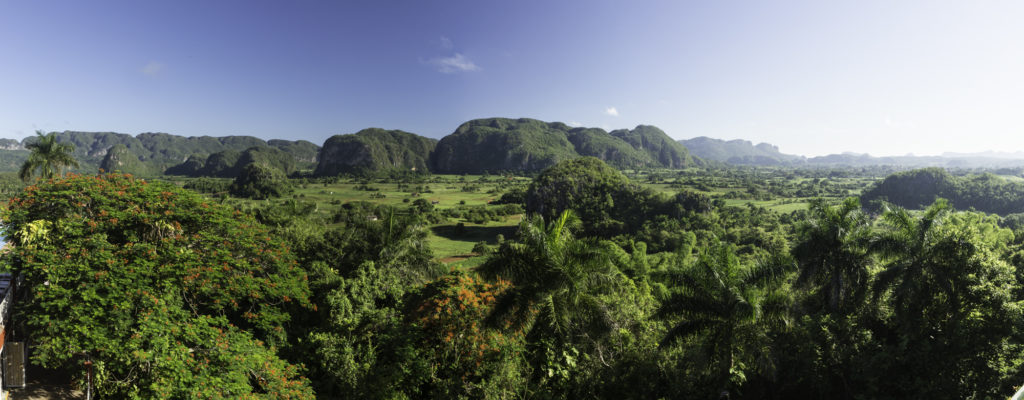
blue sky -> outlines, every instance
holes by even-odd
[[[169,133],[181,135],[250,135],[266,138],[304,139],[319,144],[332,135],[373,127],[404,130],[439,139],[470,118],[525,117],[612,129],[652,123],[678,139],[705,136],[775,143],[783,152],[810,155],[850,151],[884,155],[1024,149],[1024,2],[1014,1],[370,1],[0,1],[0,137],[23,138],[37,129]]]

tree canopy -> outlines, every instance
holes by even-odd
[[[290,308],[310,307],[306,275],[286,246],[249,217],[169,184],[145,182],[124,174],[71,177],[27,187],[21,195],[11,199],[3,215],[5,236],[15,245],[6,257],[23,281],[24,300],[18,304],[19,320],[24,321],[34,340],[33,362],[49,367],[71,367],[90,360],[96,372],[93,381],[97,394],[111,398],[312,398],[312,391],[297,367],[282,360],[276,352],[290,344],[283,328],[290,318]]]

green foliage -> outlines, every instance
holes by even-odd
[[[492,204],[513,204],[526,205],[526,188],[520,187],[515,187],[503,193],[501,197],[492,202]]]
[[[196,179],[191,179],[184,183],[183,188],[188,189],[202,193],[208,193],[213,194],[226,193],[229,189],[233,180],[216,178],[198,178]]]
[[[234,181],[229,188],[229,192],[235,196],[256,199],[263,199],[279,197],[289,193],[293,190],[290,183],[276,171],[270,168],[257,163],[250,163],[245,167],[243,171]]]
[[[632,192],[635,188],[626,177],[597,158],[583,157],[562,162],[546,170],[531,183],[526,195],[527,212],[538,214],[549,220],[553,220],[566,210],[574,210],[582,221],[587,234],[604,234],[622,230],[624,223],[621,211],[632,197]]]
[[[884,214],[885,230],[880,234],[876,247],[885,261],[884,270],[877,275],[875,296],[882,296],[891,312],[881,315],[894,329],[882,340],[895,357],[888,361],[895,372],[910,368],[908,360],[915,360],[913,385],[886,387],[886,391],[934,397],[951,395],[958,398],[998,397],[1009,387],[1001,385],[1006,368],[1019,360],[1019,348],[1007,342],[1022,317],[1020,302],[1012,300],[1013,270],[999,258],[991,245],[997,238],[984,239],[985,232],[964,224],[952,223],[945,215],[951,207],[941,200],[928,208],[919,219],[911,217],[906,211],[899,209]]]
[[[569,210],[547,223],[538,217],[522,221],[515,240],[505,240],[478,270],[482,275],[498,282],[506,279],[513,285],[499,296],[487,320],[489,325],[504,332],[525,332],[526,359],[531,385],[540,396],[554,398],[587,398],[604,396],[605,380],[619,382],[610,366],[625,363],[641,351],[653,352],[654,342],[637,337],[649,337],[650,328],[643,323],[653,306],[647,285],[642,282],[638,284],[618,271],[617,265],[635,270],[633,264],[644,264],[646,255],[641,250],[628,254],[613,244],[575,238],[572,231],[578,228],[578,222]]]
[[[318,393],[325,396],[351,396],[363,398],[389,398],[408,389],[420,375],[417,361],[421,359],[402,323],[407,295],[418,285],[440,275],[426,241],[426,230],[417,217],[400,215],[393,209],[386,207],[376,208],[368,204],[350,204],[347,215],[338,221],[344,225],[338,228],[301,230],[294,224],[285,231],[295,245],[300,261],[309,271],[316,311],[299,317],[295,329],[304,339],[298,358],[304,361],[310,369]],[[376,219],[367,219],[365,213],[371,209]]]
[[[696,338],[695,345],[714,365],[707,372],[723,391],[732,391],[747,379],[746,373],[771,365],[769,346],[771,329],[788,324],[789,295],[781,287],[794,263],[785,256],[778,256],[750,266],[742,266],[731,245],[719,244],[703,252],[695,265],[676,268],[669,273],[668,280],[679,284],[679,289],[663,302],[656,315],[661,318],[682,317],[668,332],[662,342],[663,347],[682,339]]]
[[[893,174],[861,195],[862,201],[876,209],[879,202],[888,202],[904,208],[920,209],[940,198],[948,199],[952,206],[962,210],[973,209],[1003,215],[1024,212],[1024,183],[1006,180],[990,173],[960,177],[952,175],[940,168],[928,168]]]
[[[20,169],[19,176],[22,180],[28,182],[33,176],[38,174],[42,179],[53,179],[62,175],[65,168],[72,167],[78,167],[78,163],[71,153],[75,150],[75,146],[64,143],[60,143],[54,133],[45,134],[41,131],[36,131],[36,141],[26,144],[26,148],[31,152]]]
[[[1017,216],[1000,217],[976,211],[956,212],[942,203],[921,212],[890,207],[881,217],[862,211],[853,193],[892,170],[701,168],[626,171],[632,180],[595,158],[564,161],[537,177],[528,191],[524,179],[505,175],[441,176],[396,169],[349,178],[293,178],[294,198],[262,201],[220,200],[238,208],[199,215],[215,205],[161,183],[156,194],[132,194],[140,182],[121,175],[51,183],[46,196],[17,194],[13,210],[33,209],[6,232],[15,245],[0,265],[31,272],[26,293],[52,316],[38,318],[24,332],[43,332],[36,361],[67,368],[92,358],[103,397],[114,398],[269,397],[295,389],[308,398],[310,385],[321,398],[715,398],[724,389],[734,398],[1006,398],[1024,373],[1023,312],[1024,250]],[[969,192],[1005,181],[988,175],[950,176],[951,187]],[[262,151],[247,163],[283,179],[285,164],[275,164],[276,151]],[[256,272],[291,265],[306,272],[309,288],[301,301],[299,277]],[[222,195],[229,179],[185,180],[185,186]],[[483,256],[442,267],[437,260],[472,250]],[[639,133],[619,132],[623,140],[651,144]],[[114,194],[98,195],[89,185],[107,185]],[[518,218],[530,203],[546,210]],[[12,180],[0,189],[20,189],[21,183]],[[62,239],[80,230],[85,239]],[[251,212],[264,227],[241,215]],[[576,223],[564,210],[584,216]],[[212,233],[188,236],[187,229]]]
[[[317,204],[293,199],[289,199],[277,204],[272,204],[256,209],[253,213],[257,220],[266,225],[280,227],[306,222],[311,222],[306,219],[318,210]]]
[[[870,228],[868,218],[862,213],[859,201],[855,198],[847,198],[841,205],[831,206],[819,199],[812,202],[809,208],[811,218],[798,225],[798,241],[792,252],[800,264],[800,274],[796,283],[805,287],[821,288],[815,294],[822,298],[821,305],[831,313],[850,312],[860,305],[867,293],[869,274],[869,257],[867,248],[870,237]]]
[[[15,246],[6,256],[23,281],[24,300],[18,304],[18,319],[24,322],[35,344],[31,361],[42,366],[68,368],[90,359],[96,371],[93,383],[99,396],[106,398],[313,398],[308,381],[299,375],[299,369],[281,360],[276,352],[290,343],[284,329],[293,310],[311,306],[305,275],[288,249],[252,219],[168,184],[150,183],[126,175],[112,174],[97,176],[76,176],[27,188],[12,200],[3,216],[4,234]]]

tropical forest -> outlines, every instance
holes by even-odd
[[[651,125],[609,132],[526,119],[470,120],[439,141],[406,132],[372,129],[332,137],[322,145],[241,137],[197,137],[42,131],[0,154],[11,161],[3,179],[3,267],[19,279],[6,339],[27,342],[33,372],[66,376],[67,384],[98,399],[207,398],[325,399],[466,398],[506,399],[1007,398],[1017,390],[1024,368],[1024,167],[948,168],[879,163],[871,166],[811,163],[799,157],[753,166],[694,145],[694,152]],[[720,141],[714,151],[735,155],[736,150]]]

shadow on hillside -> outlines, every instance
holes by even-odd
[[[464,226],[460,227],[457,225],[441,225],[430,228],[435,235],[451,240],[474,242],[485,241],[492,245],[497,243],[497,235],[501,234],[507,239],[513,239],[518,226]]]

